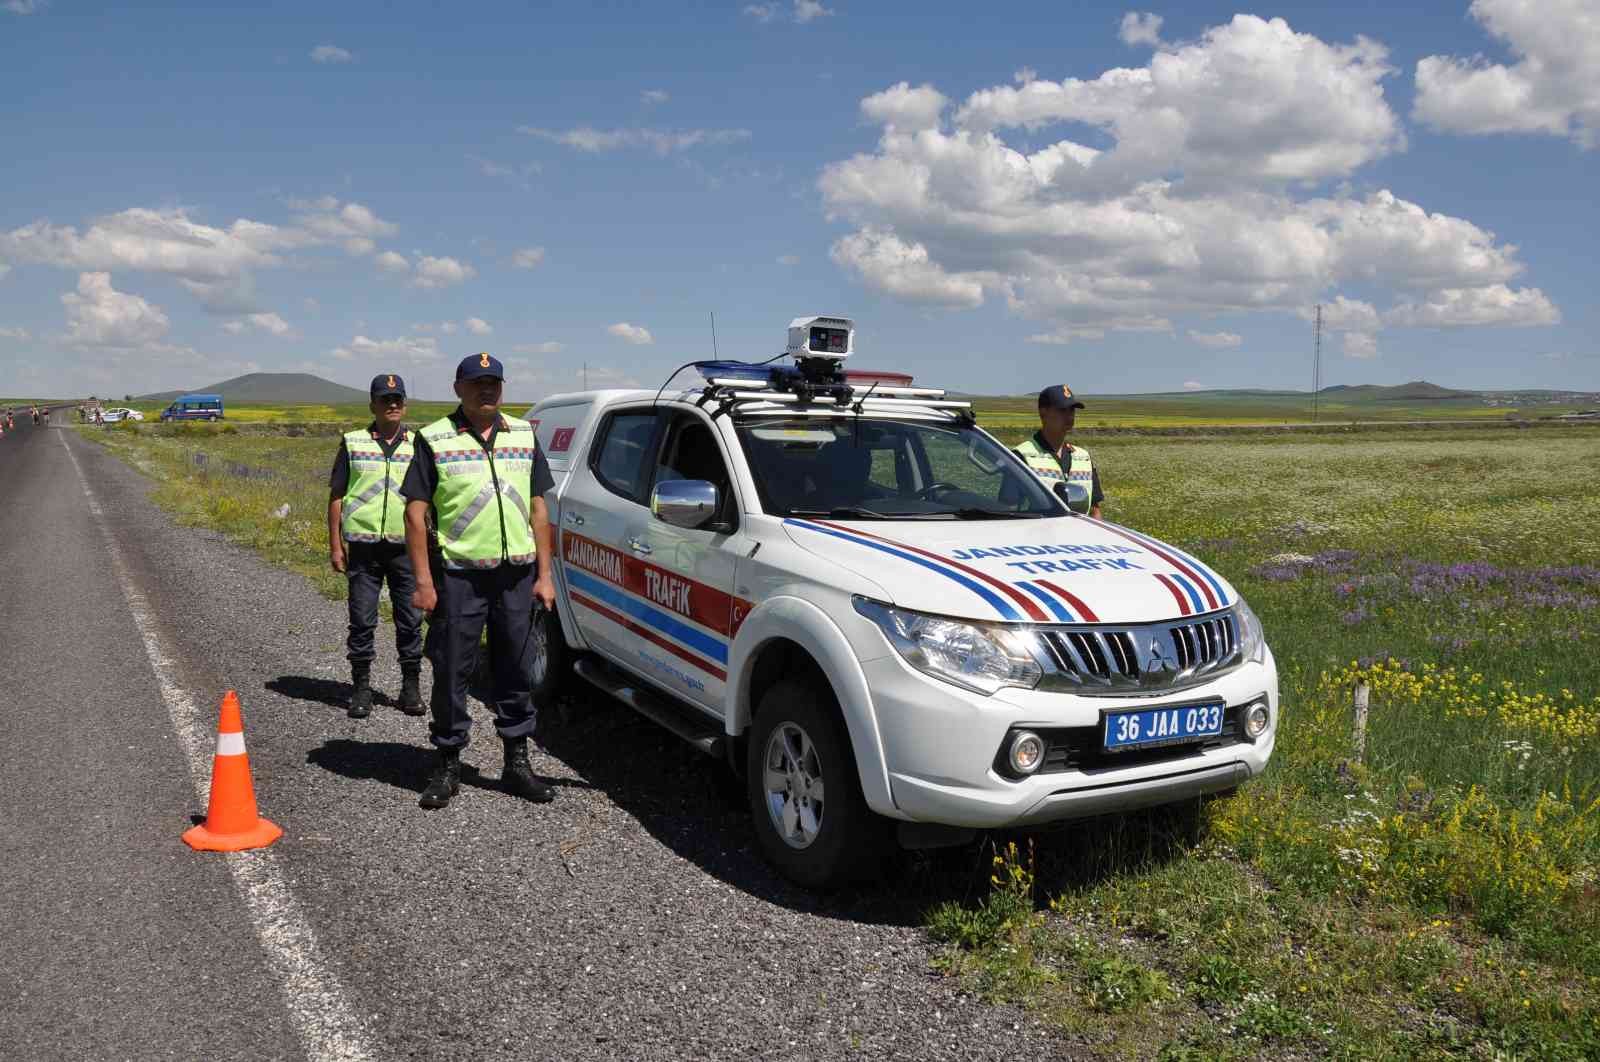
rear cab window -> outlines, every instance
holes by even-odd
[[[610,492],[640,505],[647,504],[646,492],[651,483],[657,438],[661,418],[654,409],[621,410],[608,415],[601,423],[596,444],[591,451],[590,466],[597,480]]]

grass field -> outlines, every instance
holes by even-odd
[[[1600,429],[1548,428],[1523,431],[1374,431],[1311,436],[1100,436],[1093,445],[1108,493],[1106,516],[1184,546],[1223,572],[1260,612],[1280,670],[1284,718],[1270,771],[1227,800],[1078,825],[994,851],[993,880],[963,901],[942,901],[926,913],[941,972],[989,998],[1022,1004],[1096,1052],[1126,1058],[1600,1058],[1600,518]],[[288,437],[209,427],[155,428],[85,430],[156,478],[156,498],[186,521],[219,528],[340,595],[344,581],[326,570],[323,516],[333,433]],[[1373,691],[1366,759],[1351,759],[1351,689],[1359,679]]]

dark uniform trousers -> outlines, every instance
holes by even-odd
[[[380,589],[387,579],[396,633],[396,648],[400,665],[419,665],[422,657],[421,613],[412,602],[415,581],[404,543],[372,543],[346,542],[346,572],[348,580],[349,629],[347,641],[347,657],[352,663],[372,661],[375,655],[375,637]]]
[[[530,635],[535,565],[500,564],[497,568],[477,570],[436,570],[435,581],[439,599],[429,627],[426,652],[433,668],[430,736],[435,747],[458,750],[468,743],[470,723],[467,707],[468,688],[476,669],[480,635],[487,621],[492,693],[485,699],[494,710],[497,731],[503,739],[532,736],[538,716],[531,694],[534,646]]]

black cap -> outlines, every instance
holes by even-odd
[[[481,352],[466,357],[458,364],[455,376],[457,381],[488,377],[504,380],[504,372],[501,362],[487,353]]]
[[[1048,386],[1040,392],[1038,398],[1038,407],[1042,409],[1076,409],[1085,408],[1085,403],[1075,398],[1071,389],[1065,384]]]
[[[403,398],[407,396],[404,381],[400,376],[393,374],[381,374],[374,377],[369,388],[370,397],[374,399],[390,395],[398,395]]]

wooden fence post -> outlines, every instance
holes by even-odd
[[[1355,711],[1354,730],[1354,762],[1363,763],[1366,744],[1366,734],[1369,712],[1370,685],[1364,680],[1358,680],[1354,689],[1354,707]]]

